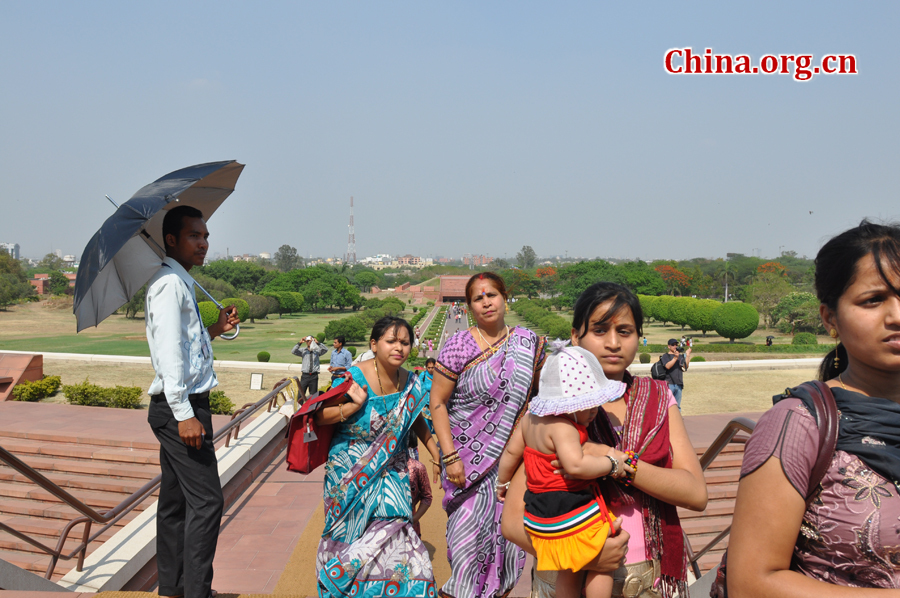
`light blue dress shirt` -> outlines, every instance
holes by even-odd
[[[339,350],[333,350],[330,361],[330,367],[340,367],[345,368],[345,372],[332,372],[332,376],[339,376],[344,374],[352,365],[352,361],[353,359],[351,353],[346,348],[342,348]]]
[[[163,392],[176,420],[183,421],[195,416],[189,400],[189,395],[209,391],[218,384],[213,368],[213,354],[210,335],[202,324],[194,292],[194,280],[180,264],[170,257],[165,257],[162,268],[149,280],[145,303],[146,332],[151,355],[151,359],[156,375],[148,391],[151,396]]]

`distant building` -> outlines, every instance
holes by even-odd
[[[400,265],[411,266],[419,266],[423,264],[422,258],[417,256],[413,256],[409,254],[398,258],[397,261]]]
[[[445,275],[440,277],[439,302],[452,302],[457,301],[462,302],[466,302],[465,291],[465,287],[470,277],[468,276]]]
[[[259,257],[255,255],[248,254],[244,253],[246,254],[231,256],[234,262],[254,262],[258,261]]]
[[[19,244],[15,243],[0,243],[0,250],[7,252],[11,256],[16,260],[20,259],[20,248]]]
[[[472,256],[465,256],[463,259],[463,264],[465,265],[482,266],[487,265],[493,262],[494,258],[489,256],[481,255],[474,255]]]
[[[272,259],[271,258],[271,254],[268,252],[260,252],[259,255],[259,259],[268,260]]]

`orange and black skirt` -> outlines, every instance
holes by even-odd
[[[613,517],[600,494],[591,489],[578,492],[557,491],[540,493],[525,492],[526,507],[524,521],[525,527],[531,538],[537,557],[537,571],[558,570],[579,571],[599,554],[609,534]]]

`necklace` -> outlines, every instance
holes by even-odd
[[[386,405],[385,393],[383,389],[382,382],[380,378],[380,374],[377,363],[377,358],[373,359],[376,375],[379,385],[382,401],[384,411],[386,416],[388,412]],[[397,381],[396,385],[399,392],[399,386],[400,372],[398,368],[397,375]]]
[[[840,383],[843,390],[846,390],[846,388],[842,380],[842,372],[838,377]]]
[[[480,327],[475,326],[482,341],[487,348],[482,352],[488,352],[488,351],[492,354],[498,351],[500,347],[494,346],[486,340],[481,331]],[[507,324],[506,329],[506,333],[504,337],[504,343],[501,347],[508,347],[509,327]]]

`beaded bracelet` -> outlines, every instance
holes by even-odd
[[[626,451],[626,458],[624,463],[633,469],[633,473],[625,472],[625,478],[621,481],[626,485],[632,485],[638,466],[638,459],[633,451]]]

